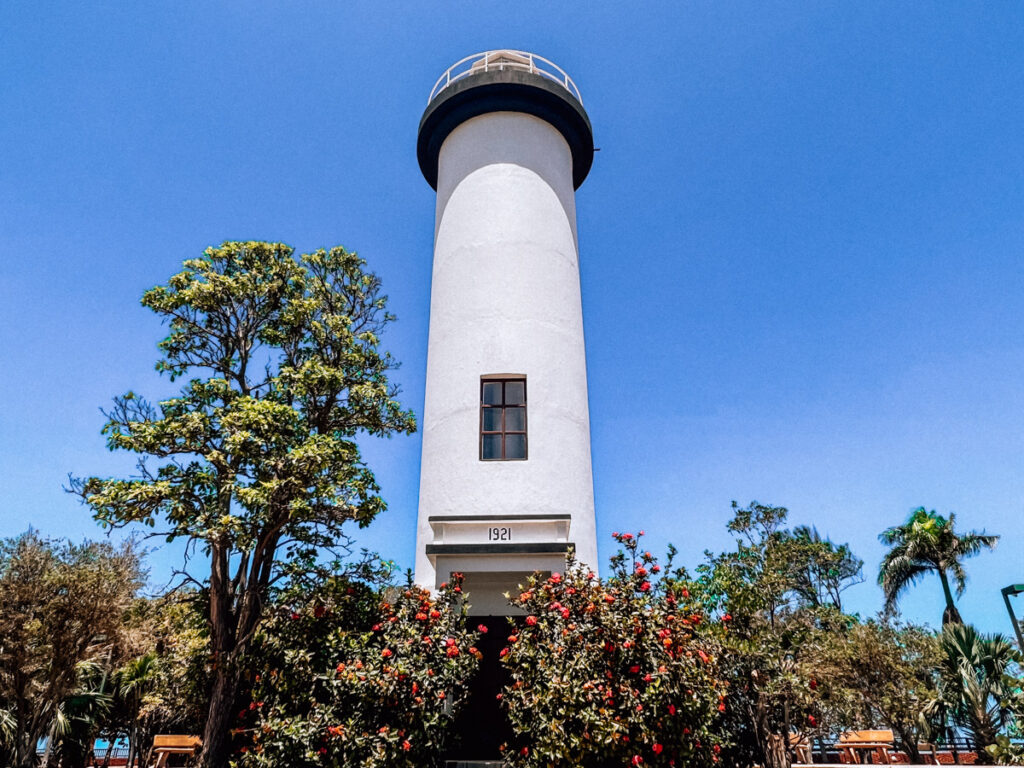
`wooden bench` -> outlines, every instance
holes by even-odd
[[[155,735],[153,739],[153,749],[152,754],[155,760],[151,768],[165,768],[170,755],[185,755],[189,757],[193,757],[202,745],[200,737],[185,735]]]
[[[796,763],[808,764],[812,764],[813,761],[810,742],[799,734],[795,733],[790,733],[788,737],[788,744],[794,755]]]
[[[891,752],[894,742],[894,736],[892,730],[864,730],[841,733],[839,741],[835,745],[839,752],[842,761],[857,764],[861,763],[863,753],[870,755],[873,763],[880,764],[891,764]]]

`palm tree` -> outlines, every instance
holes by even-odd
[[[1011,644],[1001,635],[981,635],[970,625],[952,624],[944,627],[940,643],[942,658],[940,665],[940,689],[936,704],[950,715],[956,724],[967,729],[975,742],[980,762],[989,763],[992,758],[985,748],[996,743],[996,736],[1012,719],[1009,702],[1012,692],[1008,681],[1016,681],[1007,675],[1021,659]]]
[[[978,553],[984,548],[993,549],[999,536],[973,532],[959,535],[954,529],[955,515],[951,513],[948,519],[921,507],[913,511],[905,524],[888,529],[879,536],[880,540],[891,548],[881,563],[878,580],[884,591],[887,611],[894,611],[899,597],[910,586],[930,572],[936,572],[940,578],[946,603],[942,624],[963,623],[955,605],[950,583],[950,573],[955,584],[957,597],[963,594],[966,584],[966,577],[961,561]]]

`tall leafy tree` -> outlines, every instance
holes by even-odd
[[[912,512],[906,523],[887,529],[879,537],[882,542],[891,548],[882,561],[879,572],[878,581],[885,594],[887,612],[895,610],[899,598],[907,589],[929,573],[934,572],[939,576],[946,604],[942,619],[943,625],[963,622],[956,607],[950,583],[951,577],[958,597],[962,595],[966,586],[966,577],[962,561],[996,545],[999,537],[981,532],[958,533],[955,529],[955,515],[951,513],[947,518],[921,507]]]
[[[383,436],[414,431],[414,416],[400,406],[388,375],[394,360],[379,348],[379,333],[391,319],[379,281],[356,255],[338,247],[295,257],[291,248],[276,242],[226,242],[185,263],[182,271],[144,294],[141,302],[170,325],[156,369],[185,383],[178,394],[155,405],[130,392],[115,399],[104,428],[109,448],[139,454],[139,473],[129,478],[83,478],[73,483],[100,523],[113,527],[137,523],[160,528],[168,540],[187,539],[187,552],[206,556],[201,574],[185,573],[207,593],[213,677],[201,762],[205,768],[222,768],[227,763],[227,742],[242,657],[260,623],[271,583],[288,569],[316,568],[318,552],[344,541],[343,523],[368,524],[385,506],[371,470],[363,463],[355,438],[360,434]]]
[[[730,689],[729,702],[720,724],[730,739],[722,752],[725,766],[785,768],[791,761],[789,738],[793,732],[807,737],[829,729],[832,708],[821,703],[832,697],[831,684],[819,674],[830,660],[835,634],[842,635],[853,620],[839,612],[840,593],[860,579],[860,564],[845,545],[836,545],[806,529],[790,530],[784,527],[788,516],[786,508],[754,503],[742,508],[733,501],[734,516],[727,526],[736,539],[736,549],[718,554],[706,553],[707,561],[698,567],[697,590],[709,613],[721,620],[713,623],[722,646],[721,667]]]

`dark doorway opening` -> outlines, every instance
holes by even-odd
[[[483,656],[477,674],[470,684],[468,700],[455,720],[454,729],[455,738],[447,756],[447,760],[468,761],[497,760],[501,758],[500,745],[512,740],[513,732],[502,705],[497,697],[509,680],[509,675],[500,660],[500,651],[507,645],[508,637],[514,631],[509,618],[502,616],[470,617],[473,626],[478,624],[486,626],[488,631],[479,638],[477,646]]]

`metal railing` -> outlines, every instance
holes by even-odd
[[[481,52],[465,57],[448,68],[436,82],[429,95],[428,104],[451,84],[471,75],[491,71],[515,70],[530,72],[560,84],[582,105],[582,99],[578,88],[566,72],[551,61],[530,52],[505,49]]]

